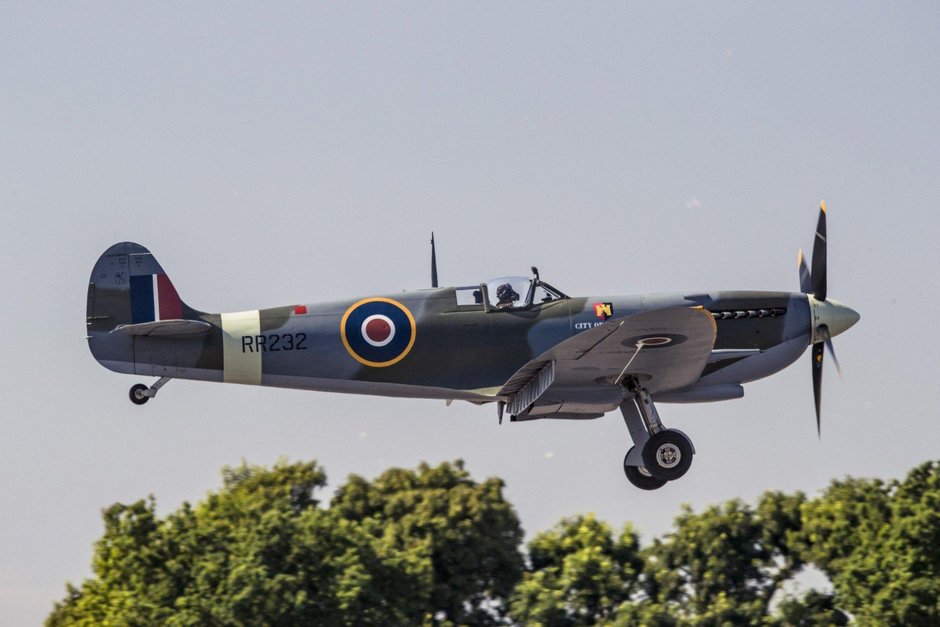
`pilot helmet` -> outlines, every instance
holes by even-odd
[[[509,283],[501,284],[497,289],[497,298],[502,302],[510,302],[518,299],[518,293],[517,295]]]

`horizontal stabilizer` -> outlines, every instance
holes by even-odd
[[[177,319],[118,325],[111,333],[134,336],[165,337],[180,337],[200,335],[209,331],[213,327],[209,323],[202,321]]]

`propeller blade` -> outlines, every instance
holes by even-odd
[[[431,274],[432,288],[438,288],[438,277],[436,257],[436,253],[434,235],[432,231],[431,238],[431,246],[432,250],[431,255]]]
[[[813,251],[812,264],[812,292],[816,300],[825,301],[827,292],[827,274],[826,270],[827,264],[826,215],[826,205],[823,200],[820,205],[820,211],[816,230],[816,234]]]
[[[813,370],[813,386],[815,402],[817,429],[818,436],[821,437],[821,415],[820,411],[821,401],[822,371],[824,347],[824,342],[814,343],[812,352]]]
[[[833,344],[829,330],[828,325],[821,325],[818,329],[819,334],[824,338],[825,345],[833,359],[837,372],[841,380],[843,378],[840,365],[835,353]]]
[[[798,253],[798,268],[800,280],[800,286],[801,292],[808,294],[813,292],[811,275],[801,248]]]

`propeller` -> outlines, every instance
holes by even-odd
[[[802,293],[810,294],[813,292],[812,285],[812,281],[809,269],[807,265],[801,248],[798,252],[798,266],[800,278],[800,287]]]
[[[439,287],[438,282],[438,277],[436,257],[436,250],[435,245],[434,234],[432,231],[431,236],[431,274],[432,288],[436,288]]]
[[[808,267],[802,251],[798,253],[798,265],[801,292],[808,295],[812,316],[812,370],[817,429],[817,433],[821,438],[821,394],[824,354],[827,349],[832,358],[841,379],[841,368],[835,353],[832,338],[855,324],[859,319],[859,314],[850,308],[835,301],[827,299],[827,274],[826,203],[821,201],[811,262],[812,272]]]
[[[812,284],[813,294],[816,299],[820,301],[825,301],[827,294],[827,251],[826,228],[826,205],[823,200],[820,205],[820,211],[817,223],[813,252],[812,263]]]

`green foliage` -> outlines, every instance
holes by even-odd
[[[928,462],[912,470],[904,480],[888,483],[850,479],[832,484],[823,497],[807,506],[805,513],[808,542],[807,554],[831,579],[836,591],[836,601],[857,619],[859,625],[940,625],[940,462]]]
[[[445,463],[433,468],[421,463],[416,471],[401,469],[388,470],[371,483],[353,474],[336,492],[330,508],[344,518],[362,524],[384,543],[400,550],[418,549],[429,554],[432,566],[432,575],[429,588],[431,614],[453,623],[493,624],[504,611],[504,602],[520,578],[523,557],[518,553],[523,534],[513,507],[502,497],[503,481],[493,478],[478,484],[471,479],[462,462],[453,464]]]
[[[511,606],[513,619],[529,624],[562,625],[591,625],[612,618],[620,604],[629,600],[636,587],[643,564],[639,554],[639,538],[630,526],[626,526],[616,538],[607,524],[587,515],[564,520],[552,530],[536,535],[528,546],[530,565],[513,594]]]
[[[780,624],[790,627],[836,626],[847,625],[849,621],[847,616],[836,608],[833,596],[810,590],[801,601],[790,597],[780,602],[778,610],[778,617]]]
[[[802,624],[843,624],[846,617],[833,606],[833,598],[811,591],[803,598],[781,598],[783,586],[803,569],[802,509],[807,500],[803,494],[788,495],[770,491],[752,508],[737,500],[696,513],[686,507],[676,520],[674,531],[641,550],[636,534],[627,526],[615,540],[609,526],[588,515],[564,520],[556,528],[535,536],[528,546],[530,565],[512,597],[512,618],[524,624],[567,626],[599,624],[662,627],[681,625]]]
[[[800,505],[806,500],[802,494],[791,496],[770,492],[762,496],[755,510],[737,499],[696,514],[686,507],[675,522],[675,531],[656,541],[646,551],[648,572],[644,582],[649,602],[659,608],[657,612],[699,625],[758,624],[770,615],[771,602],[782,586],[801,570],[803,562],[798,553],[791,548],[801,529]]]
[[[320,616],[319,624],[344,624],[347,617],[361,612],[378,620],[407,620],[420,615],[420,600],[409,599],[390,607],[374,589],[391,580],[388,576],[415,577],[397,567],[403,556],[387,553],[356,527],[315,506],[312,491],[326,481],[316,464],[282,464],[269,471],[245,466],[225,472],[225,487],[194,509],[187,505],[159,521],[153,501],[111,506],[105,513],[105,534],[97,544],[93,565],[96,576],[57,607],[48,624],[159,624],[182,625],[219,624],[312,624],[311,615]]]
[[[95,546],[92,578],[69,590],[47,620],[47,625],[477,625],[518,624],[556,626],[605,625],[661,627],[719,625],[847,625],[912,625],[940,625],[940,461],[914,468],[902,482],[850,479],[834,482],[818,499],[769,491],[753,507],[736,499],[697,513],[686,507],[676,519],[672,531],[643,548],[629,524],[618,533],[591,514],[572,517],[533,537],[522,553],[520,524],[497,478],[475,483],[460,462],[390,470],[372,481],[353,475],[336,492],[327,509],[314,496],[327,480],[316,462],[225,469],[223,487],[194,506],[186,504],[161,519],[152,498],[104,510],[104,533]],[[814,565],[831,579],[832,594],[811,590],[799,596],[786,595],[787,587],[806,565]]]

